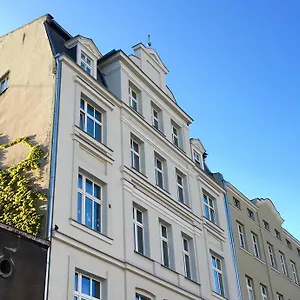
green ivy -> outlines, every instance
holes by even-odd
[[[27,137],[19,138],[5,145],[0,145],[0,150],[4,150],[19,143],[23,143],[31,149],[27,157],[19,163],[8,168],[0,171],[0,222],[14,227],[31,234],[35,235],[40,233],[43,215],[37,212],[37,204],[39,200],[44,201],[47,199],[45,195],[38,191],[34,190],[30,187],[30,180],[26,174],[28,172],[39,169],[40,165],[39,161],[43,158],[44,154],[40,147],[31,145]]]

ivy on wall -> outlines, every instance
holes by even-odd
[[[0,171],[0,222],[14,227],[31,234],[35,235],[39,233],[41,228],[42,220],[43,215],[38,213],[37,208],[37,201],[46,201],[46,196],[40,192],[31,188],[30,185],[30,180],[26,174],[31,171],[37,170],[41,167],[39,161],[43,158],[44,154],[40,147],[31,145],[27,137],[25,137],[16,139],[8,144],[0,145],[0,150],[4,150],[19,143],[22,143],[30,148],[30,151],[27,157],[19,163],[8,168]]]

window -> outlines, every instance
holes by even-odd
[[[282,272],[285,276],[288,276],[286,265],[285,255],[281,252],[279,250],[280,260],[280,261]]]
[[[252,240],[254,253],[255,257],[260,258],[260,252],[259,247],[258,236],[254,233],[252,231],[251,236],[252,234]]]
[[[200,168],[202,168],[201,157],[201,156],[198,152],[194,151],[193,152],[193,159],[196,165]]]
[[[137,141],[132,138],[130,139],[131,153],[131,167],[140,172],[141,171],[140,156],[140,145]]]
[[[164,161],[159,157],[155,155],[155,177],[156,185],[160,187],[161,188],[165,188],[164,171]]]
[[[175,146],[179,147],[179,141],[178,130],[173,124],[172,129],[172,141]]]
[[[0,80],[0,94],[2,94],[8,87],[8,78],[6,75],[4,78]]]
[[[248,208],[247,209],[248,217],[254,220],[254,212]]]
[[[261,292],[262,300],[268,300],[268,297],[267,290],[266,286],[265,286],[261,284],[260,286],[261,288]]]
[[[204,213],[205,217],[213,223],[216,223],[215,209],[214,206],[214,200],[207,196],[208,195],[203,194],[204,204]]]
[[[275,229],[275,233],[276,239],[277,237],[280,241],[281,239],[281,235],[279,231]]]
[[[139,253],[144,255],[144,212],[143,212],[139,209],[137,207],[133,207],[133,220],[134,240],[134,247],[135,251],[139,252]]]
[[[94,182],[92,180],[81,174],[78,174],[78,185],[77,208],[77,221],[98,232],[101,232],[102,228],[102,206],[103,202],[102,197],[102,187]]]
[[[185,176],[179,171],[176,168],[176,175],[177,193],[177,197],[179,202],[187,204],[186,189],[186,184],[185,180],[186,180]]]
[[[74,300],[88,300],[101,299],[101,282],[99,281],[77,272],[75,273],[74,288]]]
[[[268,231],[270,231],[269,224],[269,223],[264,220],[263,221],[264,229]]]
[[[159,112],[154,108],[152,108],[152,124],[155,128],[159,130]]]
[[[297,284],[299,284],[297,271],[295,263],[292,261],[290,261],[292,270],[293,277],[293,281]]]
[[[139,102],[138,100],[139,96],[139,92],[135,89],[133,87],[129,86],[129,104],[132,109],[138,112],[139,110]]]
[[[96,109],[86,101],[85,100],[81,98],[80,105],[80,121],[79,126],[80,128],[98,141],[102,143],[103,141],[103,115],[100,111]]]
[[[255,299],[254,294],[253,280],[249,277],[246,276],[246,283],[248,298],[248,300],[253,300]]]
[[[284,300],[283,295],[282,295],[278,293],[277,294],[277,300]]]
[[[286,238],[286,243],[289,248],[292,249],[292,245],[290,241],[287,239]]]
[[[85,70],[87,73],[91,75],[92,73],[92,63],[93,63],[92,59],[87,56],[84,52],[81,52],[81,60],[80,64],[81,68]]]
[[[188,239],[184,237],[182,238],[183,246],[183,254],[184,266],[185,276],[190,279],[192,278],[191,271],[191,259],[190,246],[191,240]]]
[[[136,294],[136,300],[151,300],[149,298],[144,296],[137,293]]]
[[[239,200],[233,197],[234,205],[236,207],[241,210],[241,204]]]
[[[268,243],[267,245],[268,249],[269,257],[270,261],[270,265],[274,268],[276,268],[276,263],[274,253],[273,247],[272,245]]]
[[[300,249],[298,247],[297,250],[298,256],[300,256]]]
[[[237,226],[239,238],[239,244],[241,248],[246,249],[246,245],[244,235],[244,227],[241,223],[237,222]]]
[[[224,297],[225,295],[224,281],[223,278],[222,264],[220,259],[214,255],[211,255],[212,264],[213,274],[214,284],[214,288],[213,290],[218,294]]]
[[[168,226],[164,225],[165,224],[160,224],[161,234],[161,241],[162,259],[162,263],[164,266],[169,268],[170,266],[170,262],[169,243],[169,239]]]

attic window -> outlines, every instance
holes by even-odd
[[[286,240],[287,246],[291,249],[292,249],[292,245],[290,241],[287,239]]]
[[[85,70],[88,74],[92,75],[92,68],[93,62],[91,58],[87,56],[84,52],[81,52],[81,59],[80,64],[81,68]]]
[[[235,207],[237,207],[240,211],[241,209],[241,204],[239,200],[233,197]]]
[[[200,168],[202,168],[201,160],[201,156],[198,152],[194,151],[193,152],[193,158],[196,165]]]

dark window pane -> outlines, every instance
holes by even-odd
[[[91,74],[91,69],[88,67],[86,67],[86,70],[88,74]]]
[[[92,181],[91,181],[88,179],[86,179],[86,192],[90,194],[91,195],[93,195],[93,185]]]
[[[162,235],[163,237],[167,238],[167,228],[166,227],[162,225],[161,227]]]
[[[189,256],[185,255],[185,261],[186,273],[186,277],[191,278],[190,262],[190,260]]]
[[[74,283],[74,287],[75,291],[78,291],[78,275],[79,274],[75,273]]]
[[[102,122],[102,115],[99,111],[95,110],[95,119],[99,121],[100,122]]]
[[[86,197],[85,202],[85,225],[91,228],[92,228],[92,205],[93,201],[90,199]]]
[[[80,129],[84,130],[85,116],[86,115],[82,112],[80,112],[80,121],[79,125]]]
[[[210,219],[209,214],[209,210],[208,206],[204,205],[204,213],[206,218],[209,219]]]
[[[95,230],[99,232],[100,232],[101,213],[101,205],[97,204],[99,203],[94,202],[94,230]]]
[[[218,274],[215,270],[213,274],[214,276],[214,289],[216,293],[220,294],[219,281]]]
[[[88,117],[87,120],[87,126],[86,130],[89,135],[93,137],[94,137],[94,121]]]
[[[210,219],[212,223],[215,223],[215,214],[214,210],[210,209],[211,219]]]
[[[102,130],[101,130],[102,128],[99,124],[95,123],[95,139],[100,142],[102,142]]]
[[[137,227],[137,231],[138,245],[138,252],[142,254],[144,254],[143,238],[143,229],[141,227]]]
[[[137,210],[137,221],[142,224],[143,222],[143,215],[141,211]]]
[[[94,197],[98,199],[101,199],[101,187],[95,184],[94,185]]]
[[[85,103],[83,99],[81,99],[80,104],[80,108],[84,110]]]
[[[82,285],[81,289],[82,289],[81,291],[83,294],[90,295],[90,279],[88,277],[82,276]]]
[[[156,165],[158,169],[162,170],[162,162],[160,160],[156,159]]]
[[[139,156],[138,156],[134,154],[133,159],[134,157],[134,166],[133,167],[137,170],[139,171],[140,169],[140,163]]]
[[[169,260],[168,245],[166,241],[164,241],[162,242],[163,250],[163,264],[167,267],[169,267]]]
[[[189,251],[188,242],[186,239],[183,239],[184,250],[188,252]]]
[[[98,299],[100,299],[100,283],[98,281],[92,280],[92,296]]]
[[[220,293],[223,297],[224,293],[224,290],[223,279],[221,274],[218,274],[219,278],[219,285]]]
[[[82,194],[80,193],[78,193],[77,200],[77,221],[81,222],[82,220]]]
[[[207,203],[208,205],[208,201],[207,196],[203,195],[204,203]]]
[[[178,199],[182,204],[184,202],[184,198],[183,189],[179,187],[178,188]]]
[[[82,189],[82,175],[79,174],[78,177],[78,188]]]
[[[162,173],[161,173],[157,171],[156,174],[157,175],[156,178],[156,183],[159,187],[163,188],[163,178]]]

